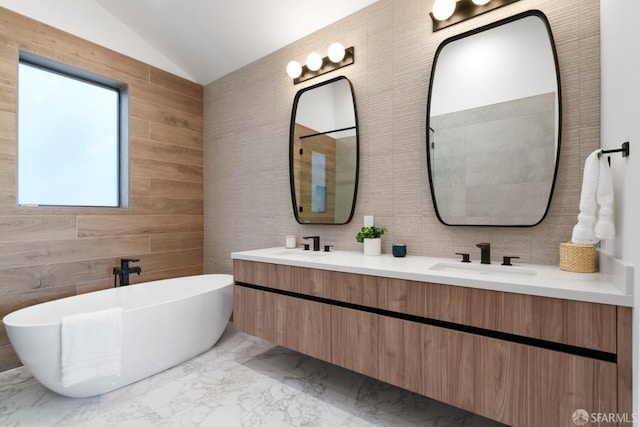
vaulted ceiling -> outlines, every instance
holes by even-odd
[[[94,0],[170,60],[201,84],[206,84],[262,57],[290,43],[361,9],[377,0]]]

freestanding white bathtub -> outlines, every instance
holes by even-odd
[[[18,310],[7,315],[3,319],[10,341],[23,364],[39,382],[54,392],[71,397],[88,397],[108,392],[145,378],[181,363],[211,348],[219,339],[229,321],[233,306],[232,275],[212,274],[162,280],[104,290],[70,297],[39,304]],[[121,374],[99,378],[64,388],[62,384],[60,332],[62,316],[109,309],[123,307],[122,364]]]

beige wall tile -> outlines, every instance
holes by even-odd
[[[568,240],[577,216],[582,164],[587,153],[598,144],[594,137],[599,133],[599,2],[595,0],[524,0],[432,34],[429,12],[432,2],[413,0],[381,0],[343,20],[293,43],[261,60],[208,85],[205,89],[205,144],[204,148],[205,190],[205,272],[231,272],[230,252],[255,248],[282,245],[285,234],[318,234],[338,249],[361,250],[354,238],[364,215],[375,215],[375,224],[388,226],[390,231],[383,239],[383,251],[390,252],[395,237],[407,241],[409,254],[455,257],[454,252],[469,251],[476,260],[480,254],[474,243],[487,240],[494,244],[493,255],[497,261],[504,255],[520,256],[523,262],[558,264],[558,243]],[[558,183],[549,214],[540,226],[522,229],[491,227],[447,227],[437,221],[431,200],[426,168],[426,108],[431,67],[436,48],[446,38],[529,9],[540,9],[549,17],[556,43],[560,62],[563,106],[562,144]],[[351,223],[340,226],[301,225],[296,223],[290,205],[288,174],[288,131],[292,104],[296,91],[338,75],[346,75],[354,85],[360,130],[360,178],[355,216]],[[307,52],[326,48],[334,39],[355,47],[355,64],[330,74],[293,86],[283,69],[289,60],[303,60]]]

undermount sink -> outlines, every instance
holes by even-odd
[[[526,276],[533,276],[538,275],[536,271],[532,269],[520,267],[495,265],[477,264],[457,263],[441,262],[429,267],[429,270],[456,273],[473,274],[473,275],[477,274],[485,276],[505,276],[509,275]]]
[[[312,258],[325,256],[331,253],[329,252],[319,251],[315,251],[309,250],[307,251],[299,249],[288,249],[280,251],[274,252],[272,255],[288,257],[299,258]]]

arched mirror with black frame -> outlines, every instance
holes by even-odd
[[[432,197],[438,220],[447,225],[467,225],[524,227],[538,225],[548,213],[557,174],[561,135],[561,102],[559,70],[556,50],[549,22],[541,11],[532,10],[444,40],[436,51],[431,76],[427,113],[427,162]]]
[[[347,77],[341,76],[301,90],[295,95],[290,128],[290,148],[289,152],[291,196],[294,214],[297,221],[302,224],[344,224],[349,222],[353,216],[357,192],[359,160],[358,122],[353,88]]]

